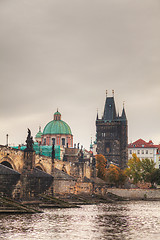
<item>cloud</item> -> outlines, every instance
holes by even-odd
[[[160,114],[158,110],[159,105],[160,69],[160,52],[159,48],[160,36],[158,29],[160,28],[159,1],[144,0],[140,1],[118,0],[83,1],[64,0],[60,1],[24,0],[8,1],[0,1],[0,20],[2,24],[0,34],[0,103],[1,113],[0,124],[1,128],[0,141],[4,145],[4,135],[16,127],[14,140],[17,145],[26,130],[26,123],[32,127],[35,134],[40,124],[44,126],[49,121],[57,107],[61,110],[63,119],[69,123],[75,136],[75,140],[89,147],[90,137],[95,135],[95,125],[96,109],[98,108],[101,115],[104,105],[106,89],[110,90],[115,89],[115,96],[119,112],[125,99],[129,126],[129,139],[146,138],[151,135],[154,141],[158,141],[158,121]],[[18,125],[22,126],[19,131]]]

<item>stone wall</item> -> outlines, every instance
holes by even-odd
[[[0,194],[3,194],[10,197],[12,196],[12,193],[20,177],[17,173],[17,175],[1,174],[0,175]]]
[[[87,194],[91,194],[93,191],[93,187],[92,183],[81,182],[77,182],[76,187],[76,194],[87,193]]]
[[[75,192],[75,186],[76,182],[72,180],[66,180],[66,181],[62,179],[63,180],[57,179],[59,180],[55,179],[53,183],[53,190],[54,194],[74,194]]]
[[[117,195],[121,197],[127,198],[133,200],[141,200],[145,199],[152,200],[160,200],[160,189],[117,189],[109,188],[108,187],[107,192],[110,192]]]

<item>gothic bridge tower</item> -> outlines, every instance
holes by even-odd
[[[128,146],[128,126],[124,105],[121,116],[117,115],[116,110],[116,108],[114,98],[114,91],[112,91],[113,95],[112,97],[107,97],[107,90],[106,92],[106,99],[105,103],[104,112],[102,117],[100,120],[97,113],[96,125],[97,139],[97,154],[101,154],[105,156],[109,165],[110,164],[112,163],[118,166],[123,169],[125,168],[127,163],[128,157],[127,144]]]

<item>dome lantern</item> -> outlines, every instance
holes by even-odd
[[[54,120],[57,121],[61,120],[61,115],[58,110],[58,109],[57,107],[57,112],[54,113]]]

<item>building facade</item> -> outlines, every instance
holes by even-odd
[[[109,165],[112,163],[118,166],[123,169],[124,167],[125,169],[128,159],[128,151],[127,147],[128,143],[128,125],[125,110],[123,106],[123,109],[122,114],[120,117],[116,112],[116,108],[115,104],[114,97],[108,97],[106,96],[104,111],[103,115],[101,119],[98,116],[98,112],[97,115],[96,123],[97,141],[97,154],[101,154],[105,156]]]
[[[135,153],[140,160],[148,158],[148,159],[152,160],[156,163],[157,156],[158,150],[158,146],[153,144],[154,143],[150,140],[151,141],[147,142],[142,139],[138,139],[138,140],[134,142],[129,144],[128,147],[128,158],[130,159],[132,158],[132,154]]]
[[[158,145],[157,146],[157,152],[156,159],[156,163],[155,167],[159,169],[160,169],[160,144]]]

